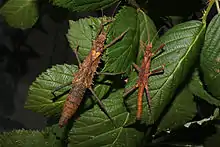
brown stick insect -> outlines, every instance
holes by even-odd
[[[151,113],[151,98],[149,92],[148,84],[150,83],[148,81],[150,76],[154,74],[160,73],[164,71],[164,65],[161,67],[151,71],[150,69],[151,65],[151,61],[152,57],[158,53],[165,45],[166,44],[162,44],[157,50],[153,52],[151,51],[152,47],[152,42],[150,42],[149,33],[148,34],[148,44],[146,44],[143,42],[141,42],[144,46],[146,48],[144,52],[144,56],[140,67],[134,63],[133,64],[134,68],[139,72],[138,78],[139,77],[135,85],[131,88],[126,91],[125,92],[123,96],[125,97],[125,96],[133,91],[137,88],[138,88],[137,108],[136,116],[136,120],[140,120],[142,115],[143,103],[143,98],[144,90],[146,90],[146,92],[148,100],[148,105],[150,113]]]
[[[105,45],[107,34],[104,30],[104,25],[102,20],[101,24],[100,29],[96,38],[92,43],[92,47],[88,55],[81,64],[77,51],[78,45],[77,47],[74,51],[79,64],[79,70],[75,73],[73,75],[74,77],[72,81],[72,87],[70,91],[64,104],[63,108],[59,122],[59,126],[62,127],[67,124],[69,119],[74,115],[80,105],[81,102],[85,93],[86,89],[89,89],[96,99],[100,107],[109,118],[111,119],[106,110],[103,103],[100,100],[95,93],[92,88],[92,84],[94,75],[98,73],[96,71],[100,62],[103,51],[107,48],[111,46],[121,39],[122,39],[128,30],[128,29],[122,33],[112,41],[109,44]],[[62,87],[58,87],[51,92],[54,94],[54,92],[65,86],[63,85]],[[120,73],[102,73],[104,74],[108,74],[113,75],[118,74]],[[107,23],[111,22],[113,20],[108,20]],[[68,83],[64,85],[68,85],[71,83]]]

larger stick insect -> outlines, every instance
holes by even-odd
[[[134,63],[133,64],[134,68],[139,72],[139,77],[135,85],[131,88],[126,91],[123,96],[125,97],[125,96],[133,91],[137,88],[138,88],[137,108],[136,116],[136,120],[140,120],[142,115],[143,103],[143,98],[144,90],[146,90],[146,92],[148,100],[148,105],[150,113],[151,113],[151,98],[149,92],[148,84],[149,84],[148,80],[151,75],[163,72],[164,70],[164,65],[161,65],[163,66],[152,71],[150,69],[151,65],[151,61],[152,57],[158,53],[158,51],[162,49],[165,45],[166,44],[163,44],[154,52],[151,51],[152,47],[152,42],[150,42],[149,32],[148,34],[148,44],[146,44],[143,42],[142,42],[145,48],[146,48],[144,52],[144,56],[140,67]]]
[[[78,56],[77,49],[74,50],[77,59],[79,63],[79,71],[73,74],[74,78],[72,81],[72,87],[70,91],[64,104],[63,108],[59,122],[59,126],[62,127],[67,124],[69,119],[74,115],[80,105],[81,102],[85,93],[86,89],[89,89],[96,99],[98,103],[101,108],[109,118],[110,118],[103,104],[97,96],[93,90],[91,86],[92,86],[93,78],[96,73],[97,68],[99,63],[100,63],[101,56],[104,50],[112,45],[122,38],[128,30],[124,31],[121,35],[117,37],[111,42],[107,45],[105,45],[106,38],[107,34],[104,30],[104,25],[102,20],[101,24],[100,29],[96,38],[92,43],[92,47],[88,55],[84,60],[82,64]],[[60,89],[62,87],[58,87],[51,92],[54,94],[54,92]],[[113,20],[109,20],[108,23],[112,21]],[[64,85],[68,85],[70,83],[68,83]]]

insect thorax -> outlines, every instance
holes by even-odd
[[[106,39],[106,33],[105,32],[102,32],[98,35],[97,39],[93,42],[93,46],[95,50],[96,48],[96,52],[101,52],[102,53],[104,48],[104,44]]]

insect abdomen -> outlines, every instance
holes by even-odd
[[[63,108],[59,122],[59,126],[62,127],[67,124],[69,119],[75,114],[83,98],[85,91],[86,91],[86,87],[82,84],[74,84],[68,95],[63,107]]]

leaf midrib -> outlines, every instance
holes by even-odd
[[[179,68],[182,63],[191,50],[192,47],[198,39],[205,26],[203,23],[203,27],[202,25],[201,29],[198,34],[195,38],[194,40],[189,47],[189,48],[185,54],[181,59],[174,70],[173,71],[170,75],[166,81],[166,82],[163,83],[161,87],[155,94],[153,97],[157,96],[158,94],[161,90],[162,88],[163,90],[164,85],[166,85],[169,80],[170,82],[171,78],[172,76],[173,78],[173,73],[175,73]]]

